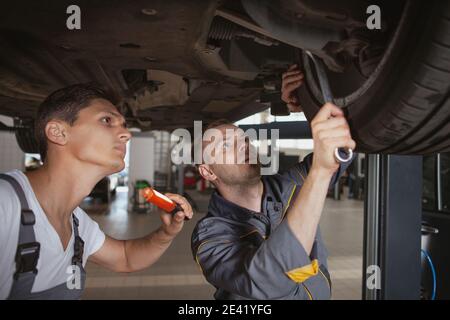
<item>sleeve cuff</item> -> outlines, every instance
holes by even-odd
[[[305,281],[312,276],[314,276],[318,274],[319,268],[319,264],[317,259],[316,259],[311,262],[311,264],[298,268],[290,270],[291,271],[286,272],[286,275],[293,281],[297,283],[300,283]]]

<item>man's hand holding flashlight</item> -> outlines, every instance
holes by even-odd
[[[181,231],[184,224],[184,219],[191,219],[193,216],[193,211],[191,206],[187,199],[180,195],[176,194],[166,193],[165,195],[170,199],[176,203],[183,211],[179,211],[172,215],[162,211],[160,216],[162,223],[162,228],[165,233],[170,237],[174,237]]]

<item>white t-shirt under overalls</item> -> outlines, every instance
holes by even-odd
[[[34,213],[36,221],[34,227],[36,241],[40,243],[40,256],[37,266],[38,272],[31,292],[39,292],[56,286],[67,281],[70,276],[70,272],[71,260],[74,254],[74,236],[73,232],[65,252],[61,241],[56,231],[50,223],[42,209],[36,197],[26,176],[19,169],[7,173],[16,179],[20,184],[25,194],[30,208]],[[17,249],[20,219],[20,202],[11,185],[6,181],[0,179],[0,299],[6,299],[9,295],[13,280],[13,275],[15,271],[15,254]],[[105,235],[96,222],[91,219],[81,208],[77,207],[74,212],[79,221],[79,234],[84,242],[83,267],[89,256],[101,248],[105,239]]]

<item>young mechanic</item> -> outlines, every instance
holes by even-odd
[[[174,194],[166,195],[184,209],[173,215],[161,213],[162,225],[143,238],[130,240],[117,240],[104,234],[97,224],[78,206],[102,178],[123,169],[127,142],[131,136],[124,119],[104,89],[92,84],[78,84],[61,89],[48,96],[39,108],[36,121],[36,130],[43,166],[34,171],[25,173],[16,170],[0,176],[0,299],[80,299],[84,288],[85,276],[84,266],[88,260],[116,272],[131,272],[144,269],[156,262],[169,246],[174,238],[182,229],[185,217],[192,218],[193,210],[185,198]],[[79,284],[70,278],[80,276]]]

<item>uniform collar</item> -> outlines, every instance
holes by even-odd
[[[213,216],[227,218],[240,221],[245,221],[256,216],[264,216],[273,214],[272,210],[281,211],[283,204],[293,189],[291,187],[285,188],[281,188],[281,185],[287,183],[291,186],[292,184],[288,181],[284,179],[277,179],[277,176],[263,176],[262,179],[264,189],[261,201],[262,201],[261,206],[262,212],[256,212],[238,205],[222,197],[217,190],[214,191],[209,202],[208,212]]]
[[[246,208],[240,206],[228,200],[221,196],[217,190],[215,190],[212,195],[209,204],[208,212],[213,216],[226,218],[240,221],[244,222],[250,219],[256,215],[261,215],[261,212],[256,212]]]

